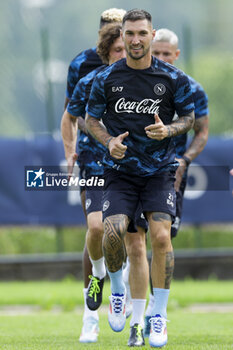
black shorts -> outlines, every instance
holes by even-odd
[[[187,178],[183,178],[179,189],[179,192],[176,193],[176,216],[180,218],[181,218],[182,214],[183,202],[183,198],[186,185],[187,181]]]
[[[171,230],[171,236],[172,238],[176,237],[181,223],[181,219],[183,206],[183,202],[184,192],[186,187],[187,181],[187,176],[186,176],[182,178],[181,184],[178,192],[176,192],[176,214],[175,219],[172,225]]]
[[[142,211],[142,208],[140,204],[139,204],[136,210],[134,220],[131,220],[128,226],[128,230],[127,231],[131,233],[137,232],[137,227],[140,227],[144,229],[146,234],[148,228],[148,222],[145,217]]]
[[[103,219],[109,216],[119,214],[127,215],[131,220],[135,220],[135,213],[139,205],[141,205],[141,210],[144,214],[147,212],[162,212],[170,214],[173,219],[176,213],[176,196],[174,188],[175,173],[171,172],[145,177],[134,176],[111,169],[105,169],[105,182],[103,198]]]
[[[86,213],[87,215],[93,212],[103,211],[102,210],[103,206],[103,191],[99,190],[95,190],[86,188],[86,192],[85,199],[86,197],[85,203]]]

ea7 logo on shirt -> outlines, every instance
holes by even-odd
[[[154,86],[154,90],[155,94],[159,96],[163,95],[166,91],[166,87],[161,83],[159,83]]]
[[[112,92],[122,92],[123,90],[123,86],[115,87],[113,85],[112,90]]]

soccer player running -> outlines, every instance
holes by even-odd
[[[147,289],[149,279],[147,258],[145,248],[145,231],[147,228],[146,220],[141,218],[141,212],[138,210],[135,215],[135,220],[130,226],[126,235],[126,247],[128,255],[133,263],[130,273],[132,277],[130,282],[132,290],[132,303],[134,307],[132,317],[130,321],[131,327],[131,333],[129,345],[143,345],[144,341],[142,331]],[[86,206],[88,229],[86,240],[88,251],[92,264],[92,274],[87,293],[87,305],[90,310],[97,310],[101,303],[102,299],[102,291],[105,274],[106,274],[102,250],[103,225],[102,220],[102,194],[100,190],[96,191],[86,188]],[[67,158],[72,157],[76,150],[77,132],[77,119],[85,116],[85,107],[88,100],[91,86],[94,78],[99,71],[104,69],[107,65],[103,65],[79,80],[75,88],[62,120],[62,133],[66,156]],[[125,56],[124,44],[120,35],[121,25],[117,23],[105,25],[100,31],[97,47],[97,52],[103,63],[111,64]],[[88,135],[85,134],[85,151],[81,151],[81,156],[85,162],[86,178],[103,175],[103,169],[102,160],[107,148]],[[138,331],[139,327],[141,330],[141,335]],[[81,161],[79,156],[78,163]],[[72,172],[72,166],[69,171]]]
[[[135,9],[127,12],[123,19],[122,35],[127,55],[126,59],[120,60],[98,74],[93,84],[87,107],[86,123],[88,130],[99,142],[108,147],[109,151],[105,156],[104,163],[109,167],[105,171],[105,186],[103,202],[104,233],[103,244],[103,250],[111,284],[110,306],[108,316],[109,323],[112,329],[117,332],[123,330],[126,321],[125,310],[125,288],[122,277],[122,266],[124,258],[124,235],[139,203],[147,217],[149,224],[152,249],[152,262],[151,271],[155,301],[151,321],[151,330],[149,342],[152,347],[164,346],[167,342],[166,320],[167,314],[167,305],[174,264],[174,258],[170,235],[172,219],[175,215],[175,200],[174,177],[177,166],[173,141],[173,136],[187,132],[192,127],[194,119],[192,94],[190,84],[186,75],[176,68],[151,57],[151,43],[155,35],[152,25],[151,15],[147,11]],[[179,117],[178,121],[172,121],[176,110]],[[100,121],[103,115],[103,125]]]
[[[190,82],[193,95],[195,119],[194,126],[193,124],[194,135],[189,146],[187,148],[187,133],[175,137],[174,139],[176,147],[176,156],[179,163],[179,166],[176,171],[176,180],[175,184],[176,194],[176,216],[171,228],[171,238],[176,237],[180,226],[181,220],[183,200],[184,193],[187,181],[187,172],[189,164],[201,153],[205,146],[208,139],[208,122],[209,118],[208,103],[208,99],[207,95],[200,84],[188,75]],[[164,28],[156,31],[155,37],[152,43],[152,55],[159,59],[172,65],[179,58],[180,52],[178,45],[178,36],[172,31]],[[150,325],[149,320],[152,314],[151,313],[153,309],[154,297],[152,293],[150,293],[150,297],[145,316],[145,323],[144,336],[148,338],[150,330]]]
[[[96,47],[85,50],[78,54],[71,62],[68,70],[66,94],[65,109],[71,98],[75,87],[79,80],[84,77],[93,70],[103,65],[103,63],[96,51]],[[84,305],[83,326],[80,338],[80,342],[96,342],[99,330],[98,324],[99,320],[97,311],[92,311],[87,307],[86,300],[86,295],[89,282],[89,277],[92,273],[92,267],[86,245],[85,243],[83,258],[83,264],[84,286],[83,292],[84,296]],[[79,145],[79,170],[80,178],[85,177],[85,172],[89,173],[90,169],[87,158],[85,157],[90,148],[89,140],[86,135],[86,131],[84,119],[81,116],[78,120],[78,126],[81,131],[80,136],[78,141]],[[126,11],[122,9],[111,8],[111,9],[106,10],[101,14],[100,23],[100,29],[105,25],[109,23],[122,22],[122,18]],[[75,149],[75,152],[66,157],[68,164],[68,169],[72,169],[78,158],[78,156]],[[66,118],[67,127],[71,129],[77,127],[76,121],[72,119]],[[85,201],[85,189],[81,188],[81,196],[82,206],[86,216]],[[98,164],[92,171],[96,173],[100,171]],[[98,154],[96,155],[96,163],[97,161]],[[67,147],[69,147],[69,143],[67,143]]]

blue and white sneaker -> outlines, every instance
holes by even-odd
[[[161,347],[167,344],[167,331],[166,322],[167,320],[160,315],[159,314],[155,314],[157,315],[151,317],[150,320],[151,326],[149,338],[149,343],[151,347]]]
[[[124,328],[126,321],[126,299],[125,294],[121,295],[117,294],[113,294],[109,297],[110,301],[110,304],[108,314],[108,319],[111,329],[116,332],[121,332]]]
[[[144,327],[143,334],[145,338],[148,338],[150,334],[151,325],[150,320],[151,316],[145,316],[144,321]]]
[[[81,334],[79,340],[79,342],[84,343],[93,343],[97,342],[99,331],[99,327],[97,318],[89,317],[84,320],[82,329]]]

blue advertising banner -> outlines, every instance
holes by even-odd
[[[35,137],[24,139],[0,139],[0,158],[1,162],[0,177],[0,225],[9,225],[27,224],[36,225],[53,225],[60,226],[85,224],[85,219],[81,205],[80,195],[77,187],[69,186],[65,189],[40,191],[33,189],[41,187],[48,172],[48,167],[56,167],[56,171],[49,173],[50,177],[49,184],[55,179],[57,174],[61,175],[62,183],[67,183],[66,176],[67,171],[62,142],[59,134],[58,137],[46,136]],[[190,167],[189,172],[188,184],[183,205],[183,222],[191,224],[233,222],[233,198],[232,194],[233,184],[233,178],[229,174],[229,169],[233,167],[233,139],[215,137],[209,139],[206,148]],[[75,167],[74,173],[78,178],[78,167]]]
[[[62,172],[66,172],[66,166],[63,147],[60,137],[58,139],[47,136],[41,136],[39,137],[24,140],[0,139],[0,157],[2,166],[0,172],[0,222],[2,225],[9,224],[55,225],[59,226],[85,224],[85,219],[81,205],[80,195],[78,190],[71,191],[71,189],[64,191],[29,191],[25,190],[25,167],[37,168],[39,165],[38,171],[45,166],[58,166]]]
[[[233,222],[233,198],[232,194],[233,186],[233,177],[229,175],[229,171],[233,166],[233,139],[231,138],[210,137],[204,150],[195,160],[190,167],[188,172],[189,178],[188,184],[185,192],[183,208],[183,216],[182,221],[185,223],[199,224],[200,223],[216,223]]]

